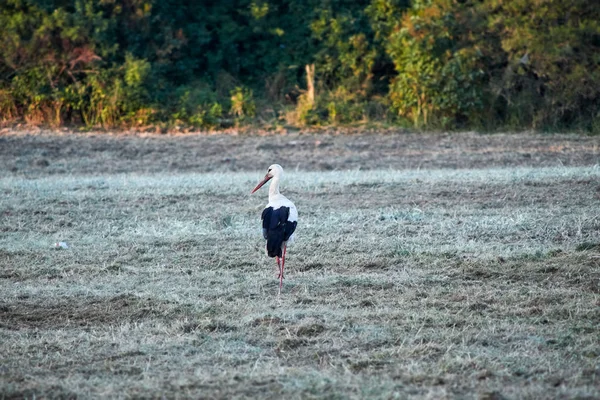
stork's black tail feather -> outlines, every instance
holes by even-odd
[[[268,232],[267,243],[267,252],[269,257],[282,256],[283,239],[283,235],[282,233],[283,229],[278,229],[276,230],[272,230]]]
[[[264,210],[262,215],[263,223],[263,234],[267,242],[267,252],[270,257],[282,256],[282,251],[283,243],[288,240],[295,230],[297,223],[296,221],[288,221],[289,213],[289,207],[281,207],[275,210],[270,207]]]

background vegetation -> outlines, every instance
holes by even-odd
[[[591,0],[363,0],[355,1],[333,0],[240,0],[210,3],[178,0],[4,0],[0,5],[0,123],[22,122],[58,126],[65,123],[92,126],[185,126],[213,129],[235,125],[294,126],[367,123],[373,121],[427,128],[528,129],[574,129],[600,133],[600,8]]]

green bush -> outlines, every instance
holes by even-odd
[[[184,125],[212,129],[233,124],[275,123],[282,116],[292,125],[338,125],[383,121],[429,128],[530,128],[542,130],[575,129],[598,132],[600,123],[600,7],[588,0],[547,0],[536,2],[521,0],[359,0],[352,2],[341,0],[235,0],[228,2],[190,2],[182,0],[136,0],[124,3],[112,0],[4,0],[0,5],[0,122],[20,121],[56,126],[69,123],[103,127],[161,125]],[[314,64],[313,90],[307,89],[305,66]]]
[[[256,105],[254,101],[253,94],[252,90],[242,87],[237,87],[230,92],[231,98],[231,107],[230,112],[238,121],[247,118],[253,118],[256,114]]]
[[[180,87],[175,92],[175,111],[170,114],[167,118],[173,123],[178,124],[189,124],[195,127],[212,129],[218,127],[223,113],[223,107],[218,101],[217,93],[204,83],[199,82],[192,85]]]
[[[466,38],[462,21],[466,9],[449,1],[416,0],[411,10],[406,13],[390,37],[388,44],[388,52],[396,67],[397,75],[392,81],[390,88],[390,98],[393,107],[400,115],[411,119],[415,126],[430,126],[453,127],[461,121],[477,122],[480,117],[483,106],[483,69],[480,50]]]
[[[567,2],[560,0],[547,0],[535,3],[523,0],[500,1],[492,0],[481,7],[488,17],[488,33],[496,37],[501,51],[500,63],[507,66],[498,71],[494,89],[503,106],[499,111],[511,125],[530,126],[535,129],[560,129],[574,127],[593,131],[600,107],[600,72],[598,55],[600,51],[600,8],[594,1],[578,0]]]

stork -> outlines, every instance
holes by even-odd
[[[283,175],[283,168],[277,164],[273,164],[268,169],[268,171],[263,180],[252,190],[251,195],[255,192],[270,180],[269,193],[269,201],[262,213],[262,228],[263,236],[266,241],[266,251],[269,257],[275,257],[278,265],[279,273],[278,277],[280,281],[279,290],[280,294],[284,276],[284,271],[287,243],[292,237],[297,225],[298,212],[294,204],[279,192],[280,181]]]

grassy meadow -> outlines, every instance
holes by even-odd
[[[577,162],[577,151],[569,153],[573,162],[537,161],[535,152],[524,162],[469,167],[469,157],[481,157],[482,152],[445,152],[453,168],[444,168],[445,163],[393,169],[397,155],[390,155],[366,170],[335,165],[317,170],[324,146],[314,145],[314,168],[289,168],[277,158],[286,171],[281,190],[299,207],[299,221],[295,242],[288,249],[284,287],[279,297],[276,262],[265,255],[259,216],[267,200],[267,189],[248,194],[266,171],[269,137],[260,137],[251,146],[263,146],[255,168],[206,168],[202,171],[173,167],[153,172],[142,166],[139,155],[130,156],[126,167],[113,169],[125,157],[117,151],[102,152],[94,161],[105,167],[92,171],[68,167],[85,163],[79,154],[52,156],[29,143],[34,158],[26,158],[24,149],[0,152],[2,165],[16,165],[0,178],[0,399],[27,398],[425,398],[530,399],[600,398],[600,174],[598,145],[587,140],[585,162]],[[388,150],[399,137],[379,137],[366,155],[363,148],[345,145],[349,164]],[[351,139],[343,136],[323,139],[331,150],[348,139],[369,143],[368,135]],[[199,154],[217,139],[207,138],[204,147],[191,140]],[[82,147],[105,139],[80,137]],[[67,241],[69,249],[55,249],[54,242]],[[35,143],[53,143],[50,136]],[[22,139],[5,137],[4,144]],[[228,156],[236,157],[233,145]]]

